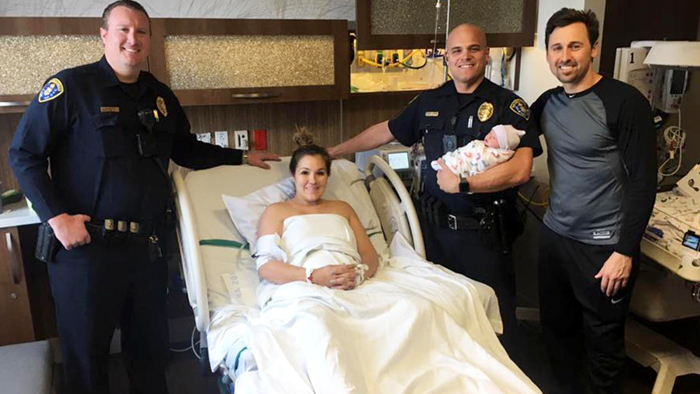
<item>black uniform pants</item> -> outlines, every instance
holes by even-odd
[[[121,246],[108,247],[92,244],[70,251],[60,250],[54,263],[49,263],[49,273],[63,357],[65,392],[70,394],[91,393],[109,393],[108,364],[110,345],[115,327],[119,324],[122,331],[122,345],[126,367],[130,380],[130,393],[167,393],[164,371],[168,348],[166,302],[167,268],[165,260],[149,261],[145,242],[138,244],[129,243]]]
[[[426,250],[427,259],[451,270],[488,285],[493,288],[498,298],[499,307],[504,327],[504,331],[500,339],[509,354],[516,359],[520,358],[516,354],[520,335],[515,314],[515,284],[513,264],[510,255],[504,254],[495,247],[488,247],[477,230],[453,230],[436,226],[426,223],[422,223],[422,228]]]
[[[613,246],[589,245],[559,235],[542,224],[540,243],[539,277],[540,316],[557,389],[551,393],[584,393],[586,384],[593,393],[622,393],[622,379],[626,360],[624,346],[624,324],[636,273],[634,269],[626,288],[622,289],[612,298],[606,296],[600,289],[600,280],[593,278],[613,252]],[[580,373],[586,369],[588,378],[585,385],[578,382]]]

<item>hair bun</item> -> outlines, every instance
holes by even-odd
[[[296,126],[297,130],[292,139],[299,147],[315,145],[315,138],[308,129],[307,127],[302,127]]]

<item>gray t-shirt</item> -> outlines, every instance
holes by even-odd
[[[602,245],[615,245],[615,251],[631,256],[636,250],[649,218],[655,197],[656,173],[655,133],[649,104],[635,88],[615,80],[604,78],[584,92],[569,95],[560,87],[545,92],[533,106],[533,113],[547,142],[551,189],[548,209],[543,222],[558,234],[587,244]]]

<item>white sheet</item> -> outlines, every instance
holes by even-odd
[[[457,276],[444,273],[420,261],[392,258],[388,267],[379,272],[376,278],[350,292],[334,291],[304,283],[295,283],[281,287],[259,317],[248,323],[247,342],[258,364],[257,381],[241,380],[235,389],[247,393],[252,392],[247,384],[264,388],[263,392],[308,393],[535,393],[540,392],[508,357],[489,324],[477,294],[468,282]]]
[[[228,340],[227,363],[231,365],[243,339],[257,361],[258,371],[244,374],[236,383],[236,391],[248,393],[460,393],[536,393],[540,392],[509,358],[497,339],[486,311],[498,312],[492,290],[487,303],[479,295],[488,286],[478,289],[472,281],[420,259],[405,248],[405,241],[396,236],[392,246],[392,257],[376,276],[352,291],[338,291],[302,282],[297,282],[275,287],[274,295],[261,311],[232,307],[212,320],[212,328],[209,333],[210,345],[220,348]],[[220,334],[226,331],[230,334],[227,339]]]
[[[245,340],[241,338],[246,332],[246,324],[259,316],[259,310],[256,306],[255,284],[258,284],[254,261],[247,252],[234,252],[241,258],[237,262],[238,269],[234,272],[220,272],[219,276],[206,279],[210,282],[215,280],[224,284],[228,290],[228,294],[210,292],[210,298],[213,294],[220,300],[217,307],[211,309],[212,313],[211,323],[207,332],[209,347],[210,364],[213,372],[222,363],[226,364],[233,371],[234,363],[239,351],[245,346]],[[442,272],[457,276],[471,284],[472,288],[476,290],[480,301],[493,330],[497,333],[502,333],[503,328],[497,299],[494,292],[489,286],[457,274],[439,265],[429,264],[431,270]],[[401,235],[394,238],[388,253],[405,261],[416,260],[420,263],[424,261]],[[231,257],[231,249],[214,247],[206,248],[208,259],[216,258],[222,260]]]

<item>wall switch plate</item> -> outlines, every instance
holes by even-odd
[[[246,130],[238,130],[234,132],[234,148],[237,149],[243,150],[247,150],[249,149],[248,138],[248,131]]]
[[[207,143],[211,143],[211,133],[197,133],[196,136],[197,140],[203,142]]]
[[[228,131],[215,131],[215,144],[221,147],[227,148],[229,145],[228,135]]]

